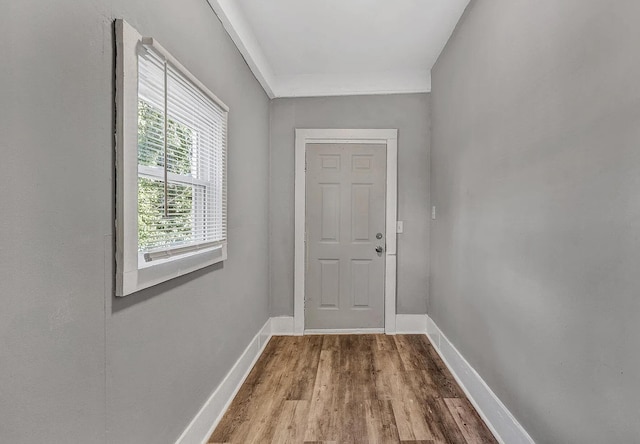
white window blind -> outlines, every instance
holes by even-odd
[[[142,263],[179,256],[206,249],[212,249],[226,242],[226,201],[227,197],[226,178],[227,112],[153,48],[142,45],[138,53],[138,252]]]

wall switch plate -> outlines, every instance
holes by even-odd
[[[403,233],[404,228],[403,227],[404,224],[403,221],[397,221],[397,228],[396,232],[399,234]]]
[[[436,206],[434,206],[436,205],[432,206],[431,216],[432,220],[435,220],[436,218]]]

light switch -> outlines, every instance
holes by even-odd
[[[397,233],[399,234],[403,233],[403,221],[397,221]]]
[[[435,220],[436,218],[436,206],[434,206],[436,205],[432,206],[432,212],[431,216],[432,220]]]

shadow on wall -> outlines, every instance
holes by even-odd
[[[116,313],[135,305],[146,301],[164,293],[167,293],[193,280],[195,280],[211,272],[224,268],[223,262],[221,262],[178,277],[162,283],[139,291],[130,295],[123,297],[115,297],[115,275],[113,275],[112,290],[112,296],[113,300],[111,313]]]

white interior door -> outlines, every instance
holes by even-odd
[[[386,146],[370,144],[306,144],[306,226],[305,329],[333,329],[384,328],[385,243],[386,239],[385,218]]]

